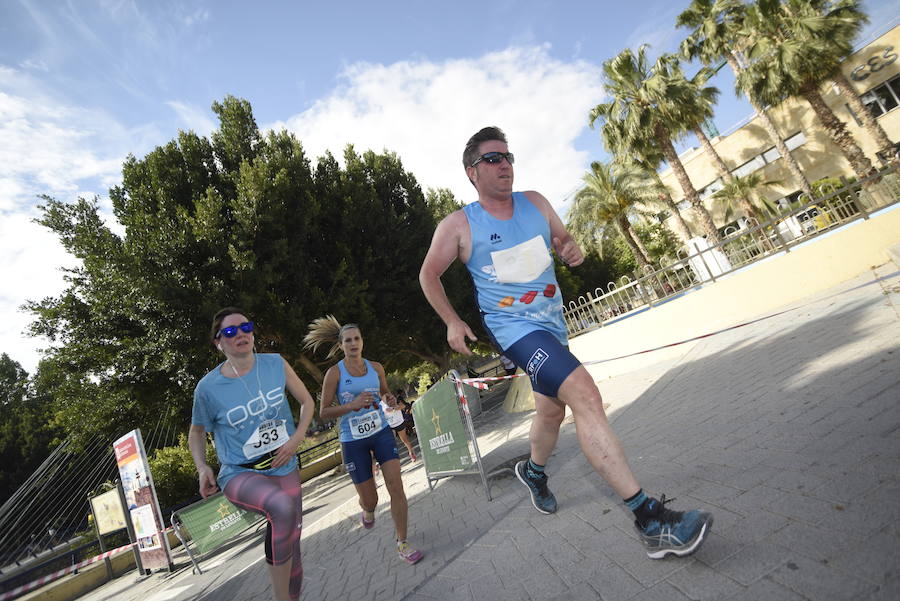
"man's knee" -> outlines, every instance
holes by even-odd
[[[570,374],[560,387],[559,393],[559,397],[564,403],[573,407],[596,404],[601,405],[601,396],[598,388],[585,367],[581,366]]]
[[[565,406],[563,403],[542,395],[535,394],[536,402],[536,414],[537,418],[546,424],[559,426],[565,418]]]

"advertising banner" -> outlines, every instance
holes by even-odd
[[[125,516],[117,489],[114,489],[90,499],[92,510],[96,520],[96,526],[100,535],[108,534],[126,528]]]
[[[142,564],[145,569],[159,569],[168,568],[172,565],[171,554],[164,531],[163,521],[160,509],[141,436],[140,430],[134,430],[117,440],[113,445],[127,506],[136,534]]]
[[[413,404],[412,410],[423,458],[429,473],[435,473],[472,470],[474,461],[469,446],[469,438],[461,417],[457,392],[454,383],[448,379],[437,383]]]
[[[263,519],[261,515],[243,510],[234,506],[221,492],[176,512],[176,518],[180,520],[189,534],[195,546],[198,553],[202,554],[215,549],[243,531],[257,523]]]

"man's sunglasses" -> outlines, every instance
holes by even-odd
[[[510,152],[504,153],[495,151],[486,153],[474,161],[470,166],[473,167],[483,161],[490,164],[500,164],[504,158],[508,161],[511,166],[514,162],[514,154]]]
[[[223,336],[226,338],[232,338],[236,336],[238,332],[238,329],[246,333],[252,333],[254,330],[254,323],[249,321],[248,322],[244,322],[236,326],[231,326],[223,328],[217,334],[216,338]]]

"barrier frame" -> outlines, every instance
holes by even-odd
[[[457,475],[479,473],[484,488],[487,500],[492,501],[489,485],[478,445],[470,411],[463,386],[463,380],[456,370],[449,370],[447,374],[448,379],[453,382],[456,395],[457,405],[462,418],[462,422],[468,438],[467,443],[471,445],[470,452],[474,457],[473,467],[462,469],[438,471],[430,471],[428,463],[428,454],[423,451],[422,458],[429,490],[433,491],[435,482],[440,479]],[[422,431],[417,422],[416,427],[417,433]],[[413,413],[414,422],[417,415]],[[420,445],[424,443],[421,439]]]

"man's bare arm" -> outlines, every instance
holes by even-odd
[[[459,316],[451,304],[441,281],[441,276],[460,255],[461,243],[461,227],[465,222],[465,215],[458,211],[441,221],[435,231],[430,247],[421,267],[419,277],[420,285],[427,300],[447,326],[447,343],[456,351],[467,355],[472,353],[465,341],[466,336],[473,341],[478,340],[469,327]]]
[[[553,249],[561,260],[570,267],[579,266],[584,260],[583,251],[567,230],[556,212],[545,197],[536,191],[529,191],[525,194],[535,205],[549,222]]]

